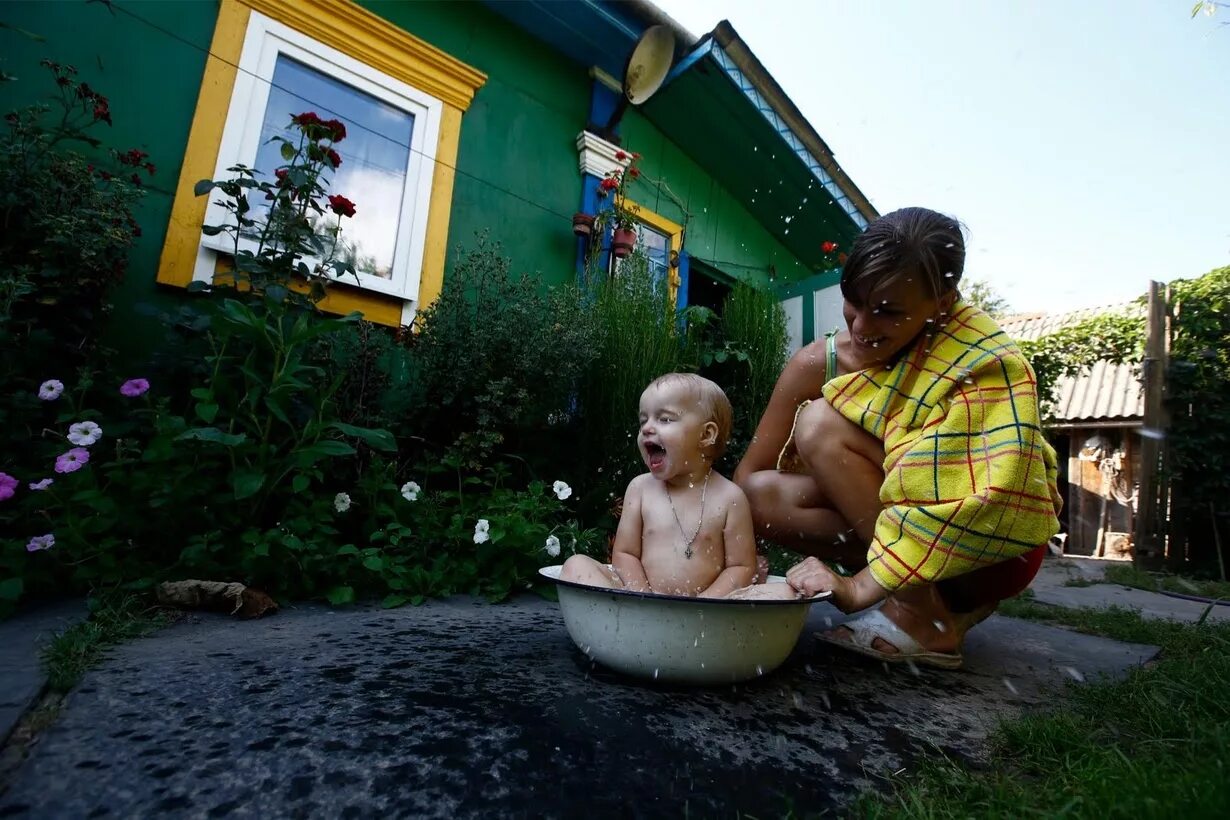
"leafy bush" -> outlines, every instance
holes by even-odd
[[[549,426],[565,422],[574,393],[594,351],[594,333],[578,289],[569,286],[544,289],[528,276],[513,276],[499,246],[480,234],[475,247],[460,255],[444,293],[419,317],[421,332],[404,340],[411,352],[409,383],[416,387],[407,423],[421,435],[455,455],[471,470],[487,466],[496,452],[525,453],[532,458],[550,444]],[[536,459],[540,465],[552,459]]]

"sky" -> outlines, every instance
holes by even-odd
[[[1230,1],[1210,16],[1190,17],[1194,0],[1047,0],[1025,2],[816,0],[654,0],[654,4],[699,37],[727,18],[833,151],[837,160],[880,213],[917,204],[954,215],[969,229],[965,278],[986,280],[1017,312],[1058,312],[1127,301],[1145,292],[1149,281],[1191,278],[1230,263]]]

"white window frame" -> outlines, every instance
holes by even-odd
[[[432,183],[443,108],[442,101],[255,11],[251,13],[218,154],[214,179],[230,179],[228,168],[238,164],[254,167],[273,71],[280,53],[413,115],[414,121],[390,279],[359,273],[359,288],[395,296],[408,301],[402,311],[413,313],[420,285]],[[210,283],[214,278],[218,254],[235,252],[232,235],[201,236],[193,279]],[[230,214],[211,199],[206,212],[205,225],[234,224]],[[353,192],[358,209],[363,209],[361,192]],[[348,275],[338,280],[354,285],[354,279]],[[304,102],[304,111],[313,108],[309,102]]]

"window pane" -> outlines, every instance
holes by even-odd
[[[339,258],[351,261],[359,272],[390,279],[406,178],[414,116],[282,54],[278,55],[262,127],[255,166],[265,178],[272,178],[273,170],[285,164],[279,152],[279,145],[267,143],[275,134],[294,139],[296,134],[288,128],[291,116],[314,110],[322,119],[339,119],[346,125],[347,137],[337,148],[343,163],[333,172],[326,171],[322,183],[329,193],[343,195],[356,203],[356,217],[343,220]],[[338,217],[328,212],[330,223]],[[268,203],[252,203],[264,207]]]
[[[645,256],[647,264],[647,272],[650,278],[655,281],[665,276],[668,268],[669,250],[669,237],[650,228],[642,223],[637,223],[637,248]],[[624,260],[612,257],[613,263],[613,275],[619,275]]]

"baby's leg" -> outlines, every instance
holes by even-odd
[[[758,600],[796,600],[799,596],[799,592],[787,583],[781,582],[757,584],[737,590],[725,596],[734,599],[755,601]]]
[[[587,556],[578,554],[568,558],[561,568],[560,580],[599,587],[622,589],[624,585],[618,575],[610,568]]]

